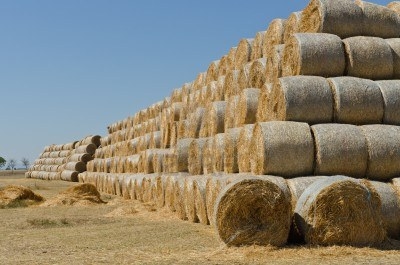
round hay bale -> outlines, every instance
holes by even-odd
[[[86,154],[74,154],[68,157],[68,161],[71,162],[82,162],[86,163],[93,159],[93,156],[89,154],[85,153]]]
[[[273,92],[273,104],[272,109],[274,117],[278,120],[287,121],[293,121],[306,122],[310,124],[325,123],[333,122],[333,96],[328,80],[322,77],[312,76],[293,76],[280,78],[278,80],[274,85]]]
[[[91,155],[93,155],[95,152],[97,148],[95,144],[90,144],[86,145],[83,145],[78,147],[74,150],[74,154],[80,154],[87,153]]]
[[[225,133],[216,134],[213,138],[212,152],[213,158],[213,172],[224,172],[224,158],[226,154],[225,153]]]
[[[231,128],[225,133],[224,134],[224,147],[223,164],[224,172],[227,173],[237,173],[239,172],[238,161],[238,146],[239,136],[242,130],[242,128]]]
[[[368,155],[368,147],[361,128],[354,125],[344,124],[321,124],[310,126],[314,137],[315,145],[315,166],[314,175],[336,175],[340,174],[353,177],[360,178],[364,177],[367,169]]]
[[[201,127],[202,122],[204,118],[204,115],[206,111],[206,109],[202,107],[198,107],[190,116],[189,114],[188,122],[189,122],[188,126],[188,130],[187,135],[189,138],[199,138],[199,134]]]
[[[344,245],[367,246],[381,243],[385,237],[385,232],[383,227],[381,210],[381,203],[378,194],[372,190],[368,189],[363,183],[357,180],[341,176],[335,176],[315,182],[306,189],[298,200],[295,211],[295,221],[297,226],[304,237],[306,243],[316,245]]]
[[[246,124],[252,124],[256,123],[256,119],[260,93],[260,89],[256,88],[249,88],[242,90],[240,94],[239,93],[238,112],[236,109],[236,115],[234,115],[235,123],[235,127],[240,127]]]
[[[218,79],[218,75],[219,69],[218,71],[220,60],[216,60],[212,62],[211,63],[208,68],[206,74],[206,84],[208,84],[213,81],[216,81]]]
[[[250,160],[252,173],[259,175],[268,174],[290,177],[309,175],[313,172],[314,154],[314,145],[312,136],[309,125],[305,123],[275,121],[273,122],[257,123],[254,129],[250,147],[250,152],[258,155],[251,156]]]
[[[226,76],[221,76],[218,78],[217,85],[217,90],[218,92],[217,97],[212,101],[221,101],[226,99],[227,98],[225,94],[225,90],[224,89]]]
[[[161,148],[161,140],[162,138],[161,131],[153,131],[152,133],[151,131],[150,138],[149,149],[156,149]]]
[[[292,12],[286,21],[284,28],[283,41],[283,43],[287,43],[289,38],[294,34],[299,32],[300,23],[301,19],[302,12],[301,11],[299,12]]]
[[[237,127],[235,123],[235,118],[240,98],[239,94],[228,98],[226,102],[226,111],[224,119],[224,131],[227,131],[228,129]]]
[[[80,173],[86,171],[86,164],[83,162],[68,162],[64,167],[66,170],[77,171]]]
[[[376,80],[379,79],[388,79],[392,78],[394,66],[392,52],[389,44],[384,39],[373,37],[355,36],[357,37],[351,37],[343,40],[346,54],[346,67],[345,74],[351,76]]]
[[[389,3],[388,3],[387,7],[395,12],[399,15],[400,15],[400,1],[394,1]]]
[[[190,144],[195,140],[192,138],[185,138],[187,139],[182,139],[177,141],[176,147],[174,151],[174,155],[176,158],[174,165],[172,170],[175,172],[188,172],[188,164],[189,150]]]
[[[262,88],[266,81],[266,71],[267,59],[265,58],[261,58],[252,62],[250,70],[249,79],[249,87],[252,88]]]
[[[249,146],[250,146],[253,135],[254,124],[248,124],[250,125],[245,125],[241,130],[239,136],[237,144],[237,153],[238,169],[240,173],[244,173],[249,172],[251,171],[250,160],[250,150]]]
[[[386,39],[385,41],[387,42],[391,49],[393,61],[393,79],[400,79],[400,39],[398,38],[394,38],[390,39]]]
[[[172,174],[164,175],[163,178],[165,178],[165,190],[164,194],[165,198],[165,204],[167,208],[168,209],[172,212],[176,212],[175,205],[175,190],[174,192],[175,187],[175,183],[177,179],[181,179],[186,177],[189,175],[186,173],[176,173]]]
[[[166,181],[166,177],[162,175],[156,175],[153,181],[154,189],[154,193],[153,197],[155,205],[159,208],[160,208],[164,207],[165,203],[165,193]]]
[[[227,55],[223,55],[220,59],[218,70],[218,74],[217,72],[218,77],[221,77],[226,75],[228,67],[228,57]]]
[[[291,218],[291,212],[290,195],[284,179],[276,177],[239,177],[222,190],[215,204],[215,226],[219,236],[222,241],[229,246],[256,245],[265,245],[282,246],[286,244],[289,234]]]
[[[278,78],[282,77],[282,66],[283,54],[285,46],[284,44],[280,45],[276,45],[272,48],[270,53],[267,55],[266,78],[266,82],[269,83],[275,83]]]
[[[144,175],[142,182],[143,200],[144,203],[154,203],[154,184],[156,180],[156,179],[159,175],[157,173],[155,174],[148,174]]]
[[[235,59],[236,55],[237,47],[231,47],[227,55],[227,59],[226,66],[227,64],[227,69],[226,76],[229,72],[229,70],[234,70],[235,68]]]
[[[207,225],[209,224],[208,215],[207,217],[206,194],[206,185],[208,178],[209,177],[203,176],[194,179],[193,184],[194,201],[196,216],[197,214],[197,218],[201,224]]]
[[[253,62],[249,62],[249,63],[244,64],[240,69],[238,80],[238,86],[239,88],[238,93],[240,93],[243,89],[251,87],[250,84],[250,71],[252,63]]]
[[[296,33],[291,36],[285,44],[282,62],[282,76],[307,75],[311,75],[328,77],[333,76],[342,76],[345,70],[346,65],[345,56],[342,40],[336,35],[324,33]]]
[[[125,199],[134,199],[132,198],[131,197],[131,191],[130,191],[132,184],[132,180],[131,176],[128,175],[123,178],[121,178],[121,196]]]
[[[344,0],[337,0],[333,1],[329,0],[311,0],[306,8],[303,10],[299,28],[299,32],[322,33],[329,33],[337,35],[341,38],[345,38],[353,36],[358,36],[363,35],[363,22],[364,18],[362,9],[352,1]]]
[[[206,174],[211,174],[213,171],[214,158],[213,155],[213,144],[214,140],[213,137],[208,137],[202,149],[202,161],[203,173]]]
[[[334,121],[338,123],[363,124],[367,124],[382,123],[384,112],[384,106],[382,94],[378,84],[370,80],[351,77],[337,77],[328,79],[332,89],[334,97]]]
[[[78,182],[78,174],[82,172],[80,172],[71,170],[63,170],[61,173],[60,178],[61,180],[73,182]]]
[[[387,236],[394,239],[400,239],[400,198],[398,192],[396,188],[393,184],[389,183],[385,183],[376,181],[369,181],[365,180],[364,183],[367,187],[377,193],[380,199],[381,203],[381,212],[383,220],[383,224],[386,231]]]
[[[184,183],[184,192],[183,190],[184,203],[186,214],[188,221],[195,223],[198,223],[199,221],[196,211],[195,202],[195,188],[194,190],[195,183],[195,179],[201,178],[205,178],[202,176],[190,176],[185,178]]]
[[[99,135],[91,135],[87,136],[75,144],[75,145],[72,149],[76,148],[83,145],[94,144],[98,147],[101,145],[101,136]]]
[[[264,122],[271,119],[267,118],[271,115],[268,115],[269,111],[268,110],[272,104],[272,93],[271,93],[273,84],[269,83],[265,83],[260,90],[259,102],[256,117],[257,122]]]
[[[285,27],[286,20],[277,18],[271,21],[266,32],[264,36],[263,45],[263,57],[268,58],[268,55],[272,53],[272,49],[273,49],[275,45],[283,44],[284,27]]]
[[[174,199],[173,198],[174,203],[174,207],[175,211],[180,219],[183,220],[188,220],[186,213],[185,200],[184,194],[185,180],[188,176],[178,176],[172,181],[174,181],[173,185],[174,185],[173,193]]]
[[[203,73],[199,73],[196,78],[193,82],[193,85],[192,86],[194,90],[198,90],[202,88],[202,87],[206,85],[206,72],[201,72]]]
[[[202,175],[203,173],[203,149],[206,143],[209,138],[200,138],[192,141],[189,148],[188,166],[188,170],[191,175]]]
[[[289,179],[287,179],[287,184],[289,188],[291,196],[291,201],[292,209],[294,212],[297,202],[305,190],[312,184],[317,181],[328,178],[327,176],[306,176],[302,177],[298,177]]]
[[[137,201],[143,202],[144,200],[144,194],[142,182],[143,182],[144,176],[143,174],[136,174],[133,180],[133,187],[135,196]]]
[[[209,120],[208,129],[208,134],[209,136],[213,136],[219,133],[223,133],[225,125],[224,124],[226,108],[226,102],[224,101],[216,101],[218,102],[213,102],[207,107],[207,111]]]
[[[383,123],[385,124],[400,125],[400,82],[397,80],[385,80],[383,81],[377,81],[376,83],[380,88],[382,94],[384,107]]]
[[[398,126],[388,125],[363,125],[361,129],[366,139],[368,150],[368,164],[366,173],[366,177],[369,179],[384,181],[400,175],[400,129]]]
[[[239,80],[240,70],[231,70],[229,71],[228,71],[225,77],[223,89],[225,96],[225,98],[228,98],[232,96],[237,95],[240,89],[239,88]]]
[[[400,36],[400,18],[396,12],[384,6],[371,3],[359,0],[355,0],[355,3],[362,9],[363,13],[363,22],[362,26],[363,30],[363,36],[375,36],[383,38],[395,38]]]
[[[178,122],[177,127],[177,140],[187,138],[187,136],[189,129],[189,121],[185,119]]]
[[[252,45],[251,52],[251,61],[254,61],[259,59],[263,57],[263,55],[262,50],[264,37],[266,33],[266,31],[260,31],[262,32],[257,32]]]
[[[252,48],[253,43],[254,39],[241,39],[238,44],[237,49],[235,55],[235,69],[240,69],[251,60]]]

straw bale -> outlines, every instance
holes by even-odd
[[[266,33],[266,31],[260,31],[262,32],[257,32],[252,45],[251,60],[252,61],[258,60],[259,59],[263,57],[263,53],[262,52],[264,37]]]
[[[373,37],[355,36],[357,37],[351,37],[343,40],[346,54],[346,75],[370,79],[376,80],[377,79],[388,79],[392,78],[394,65],[392,51],[389,44],[384,39]]]
[[[306,8],[303,10],[300,23],[299,30],[300,32],[321,33],[329,33],[337,35],[341,38],[345,38],[353,36],[358,36],[363,35],[363,22],[364,18],[362,9],[352,1],[344,0],[337,0],[333,1],[329,0],[311,0]]]
[[[251,61],[252,51],[252,47],[254,40],[255,39],[241,39],[237,45],[237,49],[235,55],[235,69],[240,69],[246,64]]]
[[[60,178],[61,180],[74,182],[78,182],[78,175],[80,172],[72,170],[63,170],[61,173]]]
[[[171,212],[175,212],[174,194],[174,190],[175,180],[180,173],[176,173],[178,174],[172,174],[164,175],[163,178],[165,178],[165,192],[164,190],[165,205]]]
[[[152,131],[150,135],[150,140],[149,147],[150,149],[161,148],[161,131]]]
[[[174,200],[174,207],[175,211],[180,219],[183,220],[188,220],[188,218],[186,214],[184,192],[185,180],[188,176],[183,176],[183,177],[179,175],[174,180],[174,190],[173,188],[174,194],[173,192]]]
[[[155,174],[150,174],[144,175],[142,182],[143,199],[142,197],[142,199],[144,203],[153,203],[154,201],[154,188],[156,179],[159,175],[157,173]]]
[[[227,55],[227,61],[226,63],[227,67],[227,71],[225,75],[227,75],[229,71],[230,70],[234,70],[235,68],[235,59],[236,55],[237,47],[231,47]]]
[[[314,152],[314,145],[312,136],[309,125],[305,123],[274,121],[273,122],[257,123],[254,129],[250,147],[250,152],[257,155],[250,156],[251,172],[259,175],[266,174],[270,174],[288,177],[309,175],[313,172]]]
[[[144,193],[142,184],[144,176],[143,174],[138,174],[134,177],[133,182],[133,188],[136,200],[143,202]]]
[[[218,85],[218,81],[211,81],[207,86],[206,92],[204,96],[205,97],[204,102],[205,105],[212,101],[218,101],[223,100],[223,91]],[[226,76],[221,77],[224,79],[225,77]]]
[[[238,147],[239,137],[242,130],[242,128],[231,128],[224,133],[224,154],[223,158],[224,170],[225,173],[238,173],[239,171],[238,160]]]
[[[216,134],[213,138],[212,152],[213,158],[213,172],[224,172],[224,158],[226,154],[225,153],[225,133],[218,133],[220,134]]]
[[[400,79],[400,38],[393,38],[391,39],[386,39],[385,41],[387,42],[391,49],[393,61],[393,76],[391,76],[395,79]]]
[[[342,41],[338,36],[332,34],[322,33],[296,33],[291,36],[285,44],[285,48],[283,53],[282,66],[282,76],[305,75],[312,75],[328,77],[333,76],[342,76],[345,70],[346,65],[345,54]]]
[[[192,141],[189,147],[188,168],[189,173],[192,175],[199,175],[203,174],[203,149],[205,145],[207,140],[211,138],[200,138]]]
[[[206,109],[202,107],[198,107],[193,113],[188,116],[188,127],[187,136],[190,138],[198,138],[201,127],[202,122],[204,118],[204,116]]]
[[[121,178],[122,182],[121,183],[121,196],[125,199],[134,199],[132,198],[131,197],[132,180],[131,176],[126,176],[123,178]]]
[[[202,224],[207,225],[209,224],[208,215],[207,217],[206,194],[206,185],[208,178],[209,177],[203,176],[199,176],[193,179],[193,185],[194,203],[195,211],[198,221]]]
[[[320,245],[343,245],[368,246],[381,243],[385,237],[385,233],[382,220],[381,207],[381,202],[377,193],[366,186],[361,182],[351,178],[340,176],[335,176],[315,182],[306,189],[300,197],[297,203],[295,211],[295,221],[299,230],[304,237],[306,243]]]
[[[96,152],[95,151],[97,148],[95,144],[89,144],[87,145],[83,145],[78,147],[74,150],[74,154],[80,154],[87,153],[91,155],[92,155]]]
[[[98,147],[101,145],[101,136],[99,135],[91,135],[87,136],[75,144],[74,148],[71,149],[73,149],[83,145],[94,144]]]
[[[272,110],[271,105],[272,107],[272,89],[273,85],[270,83],[265,83],[260,90],[259,100],[258,109],[257,107],[256,121],[259,122],[264,122],[268,120],[272,120],[268,118],[273,114],[269,115],[268,113],[273,111],[269,111],[268,109]]]
[[[59,152],[59,157],[67,157],[71,154],[71,150],[64,150]]]
[[[224,125],[226,106],[226,102],[224,101],[218,101],[216,102],[212,102],[212,103],[208,105],[207,109],[208,119],[209,119],[208,124],[208,134],[209,136],[213,136],[219,133],[223,133],[224,131],[225,125]]]
[[[229,246],[256,245],[265,245],[282,246],[286,244],[290,229],[291,217],[291,207],[289,191],[284,179],[277,177],[239,177],[223,189],[217,199],[214,212],[215,226],[219,236],[222,241]]]
[[[266,82],[271,83],[275,83],[278,78],[282,77],[282,66],[283,54],[285,47],[284,43],[280,45],[276,45],[272,48],[270,53],[266,56],[267,60],[266,73]]]
[[[231,96],[237,95],[240,89],[239,86],[239,80],[240,70],[229,70],[226,75],[225,77],[223,90],[225,95],[225,98],[229,98]]]
[[[272,50],[275,45],[283,44],[284,29],[286,21],[285,19],[281,19],[277,18],[277,19],[272,20],[268,27],[268,28],[265,35],[264,34],[263,47],[263,57],[264,57],[268,58],[269,56],[268,55],[272,53]]]
[[[332,89],[334,97],[334,121],[338,123],[365,124],[372,124],[381,123],[384,115],[384,106],[382,94],[378,84],[370,80],[351,77],[337,77],[328,79]]]
[[[365,125],[360,127],[366,139],[368,147],[368,164],[366,173],[366,177],[370,179],[384,181],[400,175],[400,129],[398,126],[390,125]]]
[[[375,82],[379,86],[382,93],[383,99],[384,108],[383,123],[386,124],[400,125],[400,82],[397,80],[386,80],[382,81]]]
[[[381,203],[381,212],[383,220],[383,224],[386,231],[388,237],[395,239],[400,239],[400,198],[398,192],[396,188],[393,184],[389,183],[385,183],[377,181],[364,181],[365,185],[370,189],[377,193],[380,199]]]
[[[250,172],[251,171],[250,162],[250,155],[249,151],[250,151],[249,145],[250,146],[253,134],[254,124],[248,124],[250,125],[245,125],[241,130],[239,136],[237,144],[237,153],[238,169],[240,173]]]
[[[78,162],[80,161],[86,163],[91,160],[93,159],[92,155],[85,153],[87,154],[74,154],[68,157],[68,161],[71,162]]]
[[[235,111],[236,115],[234,115],[235,123],[235,127],[239,127],[244,125],[247,124],[253,124],[256,122],[256,118],[259,100],[260,93],[260,89],[256,88],[249,88],[242,90],[240,94],[239,93],[238,110]]]
[[[203,173],[206,174],[211,174],[213,171],[214,158],[213,153],[213,144],[214,140],[213,137],[208,137],[202,149],[202,163]]]
[[[302,177],[298,177],[289,179],[287,179],[287,184],[289,188],[291,196],[292,211],[293,210],[294,211],[298,200],[306,189],[315,182],[318,181],[328,178],[327,176],[306,176]]]
[[[65,169],[74,171],[78,171],[80,173],[84,171],[86,171],[86,164],[83,162],[68,162],[65,166],[64,165]]]
[[[187,138],[185,139],[181,139],[177,141],[176,147],[174,151],[175,160],[172,171],[176,172],[188,172],[188,165],[189,149],[191,142],[195,140],[196,139],[191,138]]]
[[[239,95],[235,95],[228,98],[226,102],[226,111],[224,119],[224,131],[228,130],[229,128],[233,128],[237,127],[235,123],[236,121],[235,117],[236,117],[238,106],[239,108],[239,103],[240,97]]]
[[[223,55],[219,60],[218,71],[217,76],[218,74],[218,78],[222,76],[225,76],[228,69],[228,55]]]
[[[183,101],[182,100],[182,88],[176,88],[175,90],[174,88],[170,96],[171,100],[171,102],[175,103]]]
[[[292,12],[286,21],[284,28],[283,41],[283,43],[287,44],[289,38],[294,34],[299,32],[300,23],[301,19],[302,12],[301,11],[299,12]]]
[[[193,83],[193,88],[194,90],[198,90],[202,88],[202,87],[206,85],[206,77],[207,73],[205,72],[201,72],[203,73],[199,73]]]
[[[184,184],[183,197],[185,210],[188,221],[195,223],[198,223],[199,221],[196,211],[195,202],[195,190],[194,188],[195,184],[195,180],[200,178],[201,179],[205,177],[203,176],[189,176],[184,179]]]
[[[311,127],[315,143],[315,175],[334,175],[341,174],[352,177],[364,177],[367,169],[368,155],[368,147],[361,128],[354,125],[344,124],[319,124]]]
[[[266,80],[266,71],[267,59],[265,58],[261,58],[252,62],[250,70],[248,87],[253,88],[262,88]]]
[[[240,69],[240,70],[238,78],[238,89],[239,87],[238,93],[240,93],[243,89],[251,87],[250,84],[250,73],[251,65],[253,64],[252,62],[248,62],[238,69]]]
[[[326,78],[315,76],[292,76],[280,78],[274,85],[273,92],[273,105],[271,109],[273,110],[274,116],[277,120],[288,121],[295,121],[306,122],[310,124],[323,123],[328,123],[333,121],[333,95],[329,83]]]

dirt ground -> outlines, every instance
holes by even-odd
[[[127,200],[102,193],[102,198],[107,204],[81,207],[71,206],[12,208],[0,209],[0,264],[158,264],[348,264],[400,264],[400,241],[390,241],[380,248],[324,247],[290,246],[283,248],[259,247],[228,248],[219,241],[212,227],[181,221],[173,214],[164,209],[157,209],[151,205],[145,205],[136,201]],[[47,199],[51,198],[76,183],[24,179],[22,172],[12,175],[0,174],[0,187],[10,184],[24,185]]]

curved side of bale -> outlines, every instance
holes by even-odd
[[[364,184],[370,189],[377,193],[380,199],[381,203],[381,211],[383,220],[383,224],[386,231],[388,237],[395,239],[400,238],[400,198],[398,192],[396,188],[393,184],[389,183],[385,183],[376,181],[364,181]]]
[[[367,169],[368,155],[368,149],[366,141],[361,129],[355,125],[343,124],[321,124],[310,126],[314,137],[315,145],[315,166],[314,175],[336,175],[340,174],[353,177],[360,178],[364,177]]]
[[[337,176],[315,182],[304,191],[297,203],[295,211],[295,221],[306,242],[310,244],[325,245],[345,245],[368,246],[381,243],[385,237],[385,232],[383,226],[381,210],[381,202],[378,194],[364,185],[359,181],[347,177]]]
[[[282,77],[282,66],[283,54],[285,47],[284,43],[280,45],[276,45],[272,48],[270,53],[266,56],[267,60],[266,73],[266,82],[271,83],[275,83],[278,78]]]
[[[242,128],[232,128],[227,131],[224,135],[224,158],[223,156],[224,172],[227,173],[237,173],[239,172],[238,161],[238,144],[239,136],[241,132]]]
[[[242,90],[239,96],[238,108],[238,112],[236,109],[236,115],[234,116],[236,120],[235,123],[236,127],[240,127],[246,124],[252,124],[256,123],[256,119],[260,93],[260,89],[256,88],[248,88],[243,90]]]
[[[183,139],[189,137],[187,136],[189,129],[189,121],[186,119],[178,122],[177,127],[177,140]]]
[[[188,166],[188,170],[191,175],[202,175],[203,173],[203,150],[206,143],[209,138],[200,138],[192,141],[189,148]]]
[[[195,210],[197,217],[197,218],[201,224],[207,225],[209,224],[208,215],[207,217],[206,194],[206,185],[208,178],[209,177],[204,176],[200,176],[202,177],[195,178],[193,184],[194,192],[193,190],[194,196]]]
[[[392,78],[394,65],[392,51],[389,44],[384,39],[373,37],[355,36],[357,37],[351,37],[343,40],[346,54],[346,66],[345,75],[376,80],[379,79],[388,79]]]
[[[391,39],[387,39],[385,40],[391,48],[393,61],[393,78],[395,79],[399,79],[400,77],[400,39],[398,38],[393,38]]]
[[[331,76],[342,76],[345,70],[346,64],[345,55],[342,40],[337,36],[332,34],[322,33],[317,34],[313,33],[296,33],[289,38],[285,45],[282,62],[282,76],[307,75],[312,75],[328,77]]]
[[[338,0],[334,1],[326,0],[311,0],[306,8],[303,10],[299,30],[300,32],[321,33],[329,33],[337,35],[341,38],[345,38],[353,36],[358,36],[363,35],[363,20],[364,18],[362,9],[352,1],[344,0]]]
[[[177,172],[188,172],[188,166],[189,148],[191,143],[195,139],[191,138],[185,138],[187,139],[182,139],[177,141],[176,147],[174,151],[174,154],[176,158],[176,160],[174,163],[172,171]]]
[[[71,155],[68,159],[69,162],[82,162],[86,163],[93,159],[92,155],[86,153],[84,154],[75,154]]]
[[[74,150],[74,154],[80,154],[87,153],[91,155],[95,155],[94,154],[97,148],[95,144],[90,144],[86,145],[83,145],[78,147]]]
[[[265,35],[264,34],[263,47],[263,57],[264,57],[268,58],[268,54],[272,54],[272,50],[275,45],[283,44],[284,27],[287,20],[278,18],[273,20],[272,20],[269,25]]]
[[[68,162],[64,167],[66,170],[77,171],[80,173],[86,171],[86,164],[83,162]]]
[[[272,110],[271,105],[272,107],[272,90],[273,84],[269,83],[265,83],[261,89],[260,90],[259,102],[256,117],[257,122],[264,122],[268,120],[272,120],[269,117],[269,109]]]
[[[237,47],[231,47],[227,55],[227,75],[229,72],[229,70],[234,70],[235,68],[235,60],[237,49]]]
[[[237,49],[235,55],[235,69],[240,69],[240,68],[251,60],[252,48],[253,43],[254,39],[241,39],[238,44]]]
[[[337,77],[328,79],[334,96],[334,121],[338,123],[363,124],[377,124],[382,123],[384,112],[384,106],[382,94],[378,84],[370,80],[352,77]]]
[[[237,127],[235,123],[236,119],[235,121],[236,111],[237,111],[240,98],[239,94],[228,98],[226,102],[226,111],[224,119],[224,131],[228,130],[228,129]]]
[[[318,181],[328,178],[327,176],[306,176],[304,177],[299,177],[288,179],[287,180],[287,184],[289,188],[291,196],[291,201],[293,212],[295,208],[297,203],[297,202],[305,190],[311,185],[315,182]]]
[[[121,196],[125,199],[133,199],[135,198],[131,198],[131,189],[130,191],[132,184],[132,178],[129,176],[125,176],[125,177],[121,179]]]
[[[363,125],[361,129],[366,139],[368,150],[368,164],[366,174],[366,178],[376,180],[384,181],[400,175],[400,129],[398,126],[388,125]]]
[[[142,182],[143,182],[144,175],[142,174],[137,174],[133,179],[133,188],[136,199],[137,200],[141,202],[143,202],[144,194]]]
[[[283,43],[287,43],[289,38],[294,34],[299,32],[300,23],[301,19],[302,12],[301,11],[297,12],[292,12],[286,21],[284,28],[283,41]]]
[[[313,172],[314,154],[314,145],[312,136],[309,125],[305,123],[276,121],[272,122],[257,123],[254,129],[250,147],[250,152],[253,154],[250,159],[252,173],[259,175],[271,174],[288,177],[309,175]]]
[[[250,87],[250,71],[252,63],[253,62],[248,62],[240,68],[239,68],[240,70],[238,80],[238,86],[239,88],[238,93],[239,93],[244,89]]]
[[[220,61],[218,60],[212,62],[211,63],[208,68],[206,74],[206,84],[208,84],[213,81],[216,81],[218,77],[218,70]]]
[[[252,88],[262,88],[266,81],[266,71],[267,59],[265,58],[261,58],[252,62],[250,70],[249,81],[249,87]]]
[[[290,195],[284,179],[276,177],[239,177],[223,189],[216,201],[214,213],[215,225],[216,229],[221,240],[229,246],[254,245],[265,245],[282,246],[286,244],[288,237],[290,228],[291,212]]]
[[[208,134],[209,136],[213,136],[219,133],[223,133],[225,129],[224,121],[225,119],[226,106],[226,102],[224,101],[219,101],[211,103],[208,107],[209,119]]]
[[[273,115],[277,120],[286,121],[293,121],[306,122],[310,124],[324,123],[333,122],[333,97],[329,82],[324,77],[310,76],[293,76],[280,78],[274,85],[273,92],[273,105],[272,107]]]
[[[383,98],[384,108],[383,123],[385,124],[400,125],[400,82],[397,80],[385,80],[383,81],[377,81],[376,83],[380,88]]]
[[[215,159],[213,155],[213,141],[214,143],[213,137],[208,137],[202,149],[202,161],[203,173],[205,174],[209,174],[213,173],[213,169],[214,159]]]
[[[362,9],[364,17],[363,20],[363,36],[377,36],[383,38],[394,38],[400,36],[400,18],[396,12],[387,7],[359,0],[356,0],[355,3]]]
[[[259,59],[263,57],[263,55],[262,50],[264,37],[266,33],[266,31],[260,31],[262,32],[257,32],[252,45],[251,61],[254,61]]]
[[[212,152],[213,158],[213,172],[224,172],[224,158],[226,154],[225,153],[225,133],[216,134],[213,138]]]
[[[61,173],[60,178],[61,180],[74,182],[78,182],[78,176],[79,172],[77,171],[67,170],[63,170]]]
[[[225,96],[225,98],[229,98],[231,96],[237,95],[239,92],[239,80],[240,70],[229,70],[226,75],[223,89]]]
[[[254,124],[248,124],[250,125],[245,125],[241,130],[238,141],[237,151],[238,169],[240,173],[244,173],[249,172],[251,171],[250,162],[250,146],[253,135]]]

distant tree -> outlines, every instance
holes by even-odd
[[[4,167],[5,166],[7,161],[2,157],[0,157],[0,169]]]
[[[14,159],[10,159],[8,163],[8,167],[12,170],[12,175],[14,172],[16,164],[16,160]]]
[[[24,158],[21,159],[22,164],[24,165],[27,170],[30,164],[29,160],[28,159],[24,157]]]

